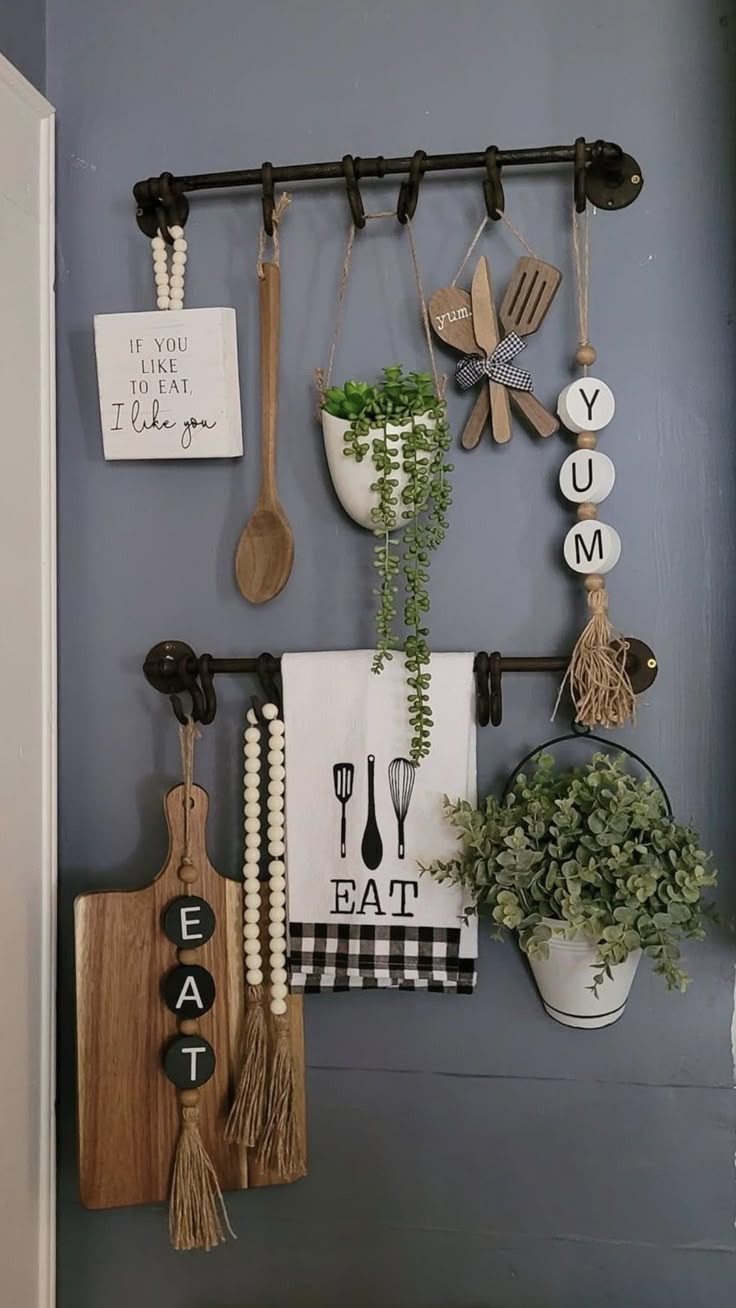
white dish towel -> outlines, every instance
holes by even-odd
[[[282,664],[286,734],[286,817],[291,988],[294,992],[389,987],[471,993],[476,979],[477,924],[474,916],[465,924],[463,892],[420,874],[417,864],[454,855],[458,842],[442,812],[442,795],[476,800],[476,743],[472,653],[432,655],[430,695],[434,721],[430,756],[416,769],[410,763],[404,660],[396,655],[379,676],[371,671],[373,651],[284,654]]]

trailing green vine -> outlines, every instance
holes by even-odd
[[[365,382],[347,381],[343,388],[331,388],[323,400],[326,411],[349,422],[344,438],[344,454],[359,463],[370,454],[377,476],[371,487],[378,499],[371,514],[377,542],[374,548],[374,566],[379,582],[373,593],[376,600],[376,651],[372,670],[378,674],[402,643],[397,631],[399,576],[403,571],[404,591],[403,619],[406,630],[403,644],[408,692],[408,710],[412,734],[410,754],[416,764],[429,754],[433,719],[429,695],[430,687],[428,629],[424,624],[430,607],[428,588],[431,554],[444,539],[451,496],[449,477],[452,467],[446,460],[450,439],[445,402],[436,395],[431,377],[423,373],[404,374],[399,365],[383,369],[383,381],[376,386]],[[403,548],[392,532],[404,521]],[[400,495],[400,473],[407,479]]]

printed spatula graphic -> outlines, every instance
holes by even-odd
[[[346,805],[352,796],[354,779],[354,764],[346,762],[333,765],[333,780],[335,795],[341,805],[340,855],[343,860],[346,856]]]
[[[487,355],[491,354],[499,342],[499,336],[489,266],[485,256],[480,256],[474,272],[471,287],[471,296],[475,339],[480,350]],[[493,438],[499,443],[507,443],[511,436],[511,421],[509,393],[504,385],[490,381],[489,385]]]

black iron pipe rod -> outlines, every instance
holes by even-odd
[[[216,189],[229,189],[262,184],[261,167],[250,169],[176,176],[171,181],[172,188],[180,193]],[[563,145],[498,151],[495,159],[500,167],[574,163],[575,145]],[[298,164],[274,167],[272,173],[274,183],[288,183],[302,181],[344,179],[343,161],[330,161],[319,163]],[[422,173],[485,168],[485,151],[465,153],[427,155],[422,162]],[[411,156],[386,158],[376,156],[356,159],[356,172],[359,180],[407,173],[411,163]],[[623,153],[616,143],[600,142],[586,143],[586,161],[598,160],[615,166]],[[155,186],[157,179],[139,181],[132,190],[140,204],[150,203],[149,181]]]
[[[566,670],[569,663],[569,657],[555,656],[541,656],[537,657],[501,657],[499,669],[503,672],[540,672],[544,671],[557,672]],[[209,671],[213,674],[257,674],[259,662],[258,658],[235,657],[231,658],[212,658],[209,662]],[[174,659],[168,660],[161,658],[159,671],[162,675],[176,677],[181,669]],[[186,664],[186,672],[192,676],[200,674],[200,659],[196,657],[189,657]],[[280,666],[280,656],[273,656],[273,665]]]

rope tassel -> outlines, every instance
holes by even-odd
[[[246,1011],[243,1034],[243,1051],[241,1072],[235,1098],[226,1124],[225,1139],[230,1143],[239,1143],[251,1148],[256,1146],[261,1138],[266,1107],[267,1062],[268,1052],[263,986],[248,986]]]
[[[181,1127],[174,1163],[169,1205],[169,1227],[171,1244],[176,1250],[211,1249],[226,1240],[226,1233],[235,1238],[229,1222],[224,1200],[213,1164],[203,1144],[199,1130],[199,1108],[197,1103],[184,1102],[184,1096],[198,1095],[196,1091],[182,1094]]]
[[[304,1173],[305,1162],[296,1110],[296,1079],[289,1033],[289,1020],[287,1015],[274,1018],[277,1037],[270,1078],[265,1127],[259,1150],[259,1161],[265,1168],[288,1176]]]
[[[576,643],[555,709],[556,713],[565,684],[569,682],[569,688],[575,711],[575,721],[591,729],[597,727],[616,728],[635,718],[635,696],[626,666],[627,645],[625,640],[613,630],[608,615],[608,597],[603,577],[591,574],[585,580],[591,617]]]

